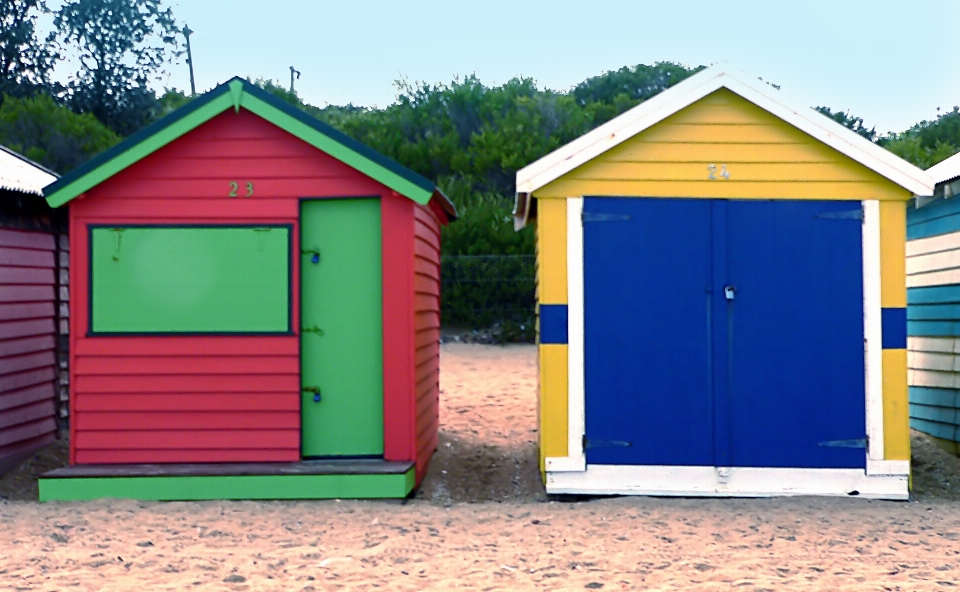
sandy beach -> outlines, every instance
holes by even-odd
[[[495,346],[448,343],[442,347],[441,445],[417,498],[401,502],[362,502],[356,501],[152,503],[111,500],[83,503],[37,503],[30,476],[62,461],[62,447],[52,447],[0,482],[0,589],[23,590],[343,590],[673,590],[934,590],[955,588],[960,581],[960,463],[915,433],[915,497],[909,502],[880,502],[857,499],[793,498],[756,500],[613,498],[584,501],[548,501],[536,471],[536,358],[533,346]]]

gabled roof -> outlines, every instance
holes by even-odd
[[[930,195],[934,184],[925,172],[843,126],[809,108],[794,108],[782,102],[780,92],[765,84],[756,82],[742,73],[730,70],[724,63],[703,70],[518,171],[516,179],[517,202],[514,214],[517,228],[524,227],[530,211],[529,196],[537,190],[721,88],[727,89],[916,195]]]
[[[245,80],[235,77],[198,97],[104,152],[44,188],[44,194],[51,207],[59,207],[225,111],[246,109],[417,203],[427,205],[433,198],[451,220],[457,218],[454,206],[432,182]]]
[[[4,189],[24,193],[42,196],[44,187],[57,179],[57,174],[12,150],[0,145],[0,189]]]
[[[933,180],[937,184],[952,180],[960,177],[960,154],[956,154],[925,170],[926,172]]]

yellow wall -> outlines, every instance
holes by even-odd
[[[540,467],[543,473],[545,457],[567,457],[568,445],[568,346],[564,344],[540,344],[539,349],[539,385],[538,414]],[[537,292],[538,304],[567,304],[567,274],[566,251],[567,238],[566,199],[544,199],[538,201],[536,226],[537,234]]]
[[[725,88],[717,91],[534,192],[536,198],[581,196],[586,195],[675,197],[908,200],[909,192]],[[709,180],[709,164],[717,165],[716,180]],[[724,164],[729,175],[728,180],[719,175]]]
[[[882,358],[884,439],[884,458],[890,460],[910,460],[909,414],[907,373],[907,353],[905,349],[884,349]],[[905,308],[907,304],[905,258],[906,234],[906,204],[901,202],[880,202],[881,308]]]

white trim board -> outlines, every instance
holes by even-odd
[[[866,433],[868,442],[868,458],[875,461],[884,460],[883,407],[882,343],[880,236],[880,221],[879,202],[875,200],[862,202],[863,213],[862,236],[864,343]]]
[[[583,197],[567,198],[567,266],[568,288],[568,460],[564,466],[572,467],[564,470],[584,470],[585,464],[583,441],[585,430],[585,385],[584,362],[585,351],[584,322],[584,270],[583,229],[582,215],[583,211]]]
[[[782,100],[785,94],[721,64],[703,70],[518,171],[516,178],[517,199],[529,200],[533,192],[721,88],[726,88],[826,145],[831,147],[916,195],[933,195],[934,180],[925,172],[812,109],[791,107]],[[529,202],[522,208],[524,219],[515,219],[515,224],[521,228],[529,211]]]
[[[767,497],[809,495],[855,497],[874,499],[909,500],[908,475],[868,475],[863,469],[817,469],[668,466],[588,465],[585,472],[548,473],[546,484],[547,494],[682,496],[729,497]]]

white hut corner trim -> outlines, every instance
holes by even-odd
[[[567,198],[567,266],[568,290],[568,460],[565,466],[581,468],[568,468],[563,470],[576,470],[583,471],[585,467],[583,440],[585,432],[585,385],[584,362],[585,349],[584,322],[584,278],[583,221],[582,222],[583,197]]]
[[[933,195],[934,179],[925,172],[810,108],[796,109],[783,102],[783,93],[753,82],[750,77],[721,64],[703,70],[518,171],[516,181],[517,199],[531,200],[532,193],[713,92],[725,87],[782,120],[918,196]],[[524,212],[523,218],[515,218],[515,224],[522,228],[529,211],[529,204],[518,204],[516,212]]]
[[[863,212],[862,240],[863,246],[864,339],[865,355],[866,429],[868,444],[868,460],[880,460],[884,459],[882,353],[880,239],[879,202],[871,200],[862,202]]]
[[[676,466],[589,465],[585,472],[570,472],[547,474],[546,491],[550,494],[604,494],[724,497],[729,496],[746,496],[759,497],[813,495],[905,500],[909,498],[907,474],[873,474],[857,469],[815,469]]]
[[[888,475],[905,476],[909,476],[910,472],[910,461],[904,460],[872,460],[868,459],[866,470],[867,476],[883,476]]]
[[[0,145],[0,189],[8,190],[40,196],[43,196],[43,188],[57,179],[57,175],[51,171],[19,154]]]

